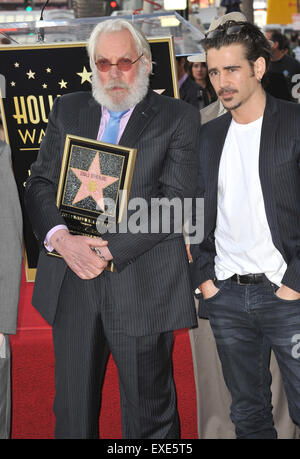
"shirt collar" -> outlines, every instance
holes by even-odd
[[[110,115],[109,116],[109,111],[106,107],[102,105],[101,107],[102,111],[102,117],[106,118],[108,119]],[[133,107],[126,112],[122,117],[123,118],[129,117],[134,109],[135,107],[135,106]]]
[[[181,86],[185,81],[188,77],[188,75],[186,72],[184,75],[178,82],[179,87],[181,87]]]

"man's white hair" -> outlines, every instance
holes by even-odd
[[[133,23],[123,19],[108,19],[110,20],[105,20],[96,25],[91,34],[87,44],[87,49],[90,60],[90,65],[92,70],[96,68],[95,62],[96,56],[96,50],[100,34],[113,32],[120,31],[126,29],[130,32],[132,36],[136,46],[137,51],[139,55],[143,54],[142,60],[145,64],[145,57],[152,65],[152,59],[150,46],[145,36],[141,30]]]

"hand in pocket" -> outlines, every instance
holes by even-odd
[[[199,288],[201,291],[203,295],[203,298],[206,300],[213,297],[214,296],[218,293],[219,289],[219,288],[216,287],[213,280],[209,280],[205,282],[201,284],[201,285]]]

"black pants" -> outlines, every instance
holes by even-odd
[[[55,438],[99,438],[99,417],[101,397],[101,388],[108,356],[111,351],[118,370],[121,401],[123,438],[179,438],[179,424],[176,403],[176,396],[172,372],[172,358],[173,332],[139,337],[129,336],[124,332],[122,324],[106,287],[105,273],[93,280],[81,280],[68,269],[61,289],[57,314],[53,327],[53,334],[55,354],[55,376],[56,392],[54,408],[56,420]]]

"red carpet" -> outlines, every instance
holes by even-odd
[[[51,330],[48,325],[31,305],[33,283],[27,283],[23,272],[19,307],[18,330],[17,335],[11,337],[12,355],[12,392],[13,402],[12,425],[12,439],[49,439],[53,438],[55,419],[52,410],[54,394],[54,360]],[[184,330],[175,333],[175,338],[173,358],[175,382],[178,396],[178,406],[181,424],[182,439],[190,439],[197,438],[196,399],[191,353],[188,332]],[[113,359],[110,357],[104,382],[100,424],[101,438],[110,439],[121,439],[121,420],[117,371]]]

